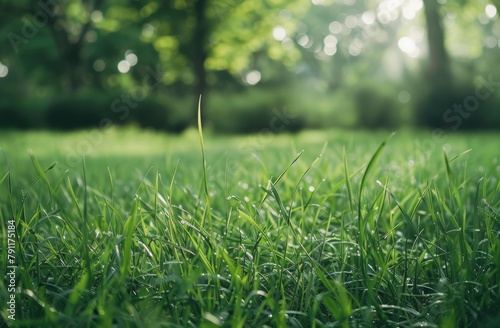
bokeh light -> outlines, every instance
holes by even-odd
[[[356,27],[358,22],[357,17],[353,15],[350,15],[346,17],[344,22],[347,27],[351,29],[355,28]]]
[[[146,39],[151,39],[155,36],[156,32],[156,28],[152,25],[148,23],[147,23],[143,25],[142,29],[141,36]]]
[[[361,54],[363,46],[363,42],[358,38],[355,38],[351,43],[349,46],[348,50],[350,55],[355,56],[357,56]]]
[[[370,25],[374,23],[376,19],[376,18],[375,14],[371,11],[366,11],[362,14],[361,18],[362,22],[367,25]]]
[[[338,41],[338,40],[334,35],[328,34],[324,39],[325,48],[326,47],[335,47],[337,45]]]
[[[282,41],[287,37],[287,33],[285,28],[281,26],[277,25],[279,26],[275,26],[272,32],[273,38],[278,41]]]
[[[94,60],[93,67],[96,72],[100,72],[104,71],[104,70],[106,66],[105,61],[101,59]]]
[[[423,8],[423,4],[422,0],[412,0],[405,3],[402,8],[402,13],[404,18],[408,20],[410,20],[414,19],[417,15],[418,11],[419,11]]]
[[[341,23],[337,21],[334,21],[329,24],[329,31],[333,34],[339,34],[342,30],[342,25]]]
[[[250,85],[255,85],[260,82],[261,78],[261,73],[257,70],[253,70],[249,72],[248,72],[245,77],[245,82],[249,84]]]
[[[131,65],[129,66],[134,66],[136,65],[138,61],[138,57],[131,51],[129,50],[125,52],[125,60]]]
[[[325,48],[323,50],[326,55],[331,56],[335,55],[337,52],[337,47],[335,46],[325,46]]]
[[[289,38],[285,38],[281,43],[283,48],[287,50],[289,50],[293,49],[294,45],[294,44],[293,40]]]
[[[117,66],[120,73],[128,73],[131,67],[129,62],[125,60],[121,60],[118,64]]]
[[[103,18],[103,16],[102,12],[98,10],[95,10],[91,13],[90,17],[92,21],[92,22],[97,23],[101,22]]]
[[[8,74],[8,67],[0,62],[0,78],[3,78],[7,76]]]
[[[92,30],[93,31],[88,31],[85,35],[85,40],[90,43],[92,43],[96,41],[97,39],[97,34],[96,32]]]
[[[489,36],[485,38],[485,42],[484,42],[486,47],[489,48],[495,48],[499,43],[497,38],[493,36]]]
[[[496,17],[497,15],[497,10],[495,6],[490,4],[488,4],[485,8],[485,12],[488,18],[492,19]]]
[[[304,48],[310,48],[313,44],[312,40],[308,35],[304,34],[300,35],[297,41],[298,44]]]
[[[418,57],[420,53],[419,49],[416,44],[414,40],[410,37],[403,37],[398,40],[398,45],[399,49],[411,57]]]
[[[377,12],[377,17],[381,24],[387,24],[391,22],[396,20],[399,16],[399,8],[402,4],[405,1],[401,0],[393,0],[389,1],[384,1],[379,4]]]
[[[409,32],[410,36],[415,42],[416,43],[424,41],[425,36],[426,34],[425,29],[420,26],[417,25],[410,27]]]

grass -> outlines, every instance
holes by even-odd
[[[425,132],[401,132],[390,138],[386,132],[310,131],[295,135],[257,135],[246,137],[208,136],[193,130],[178,137],[127,129],[66,133],[42,132],[0,132],[0,146],[6,155],[0,166],[0,221],[16,220],[16,321],[9,320],[5,304],[10,296],[5,278],[0,286],[1,318],[11,326],[20,327],[283,327],[448,327],[493,326],[500,317],[500,222],[500,156],[495,142],[499,134],[447,135],[444,141],[435,141]],[[2,251],[0,273],[7,278],[7,251]],[[2,250],[7,250],[7,224],[1,225]]]

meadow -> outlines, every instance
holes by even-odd
[[[262,133],[246,136],[227,136],[204,133],[202,143],[197,129],[188,130],[179,136],[127,128],[110,128],[105,131],[47,132],[0,131],[0,202],[1,234],[0,275],[1,321],[12,327],[396,327],[493,327],[500,317],[500,172],[499,133],[447,133],[440,136],[423,131],[369,132],[334,130],[282,134]],[[9,290],[9,265],[15,265],[15,291]],[[7,302],[13,297],[15,301],[14,318]],[[14,238],[7,222],[15,222]]]

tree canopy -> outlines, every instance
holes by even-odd
[[[464,91],[477,85],[477,79],[495,73],[500,44],[499,1],[369,0],[174,0],[170,1],[62,0],[1,0],[0,7],[0,108],[13,108],[22,103],[31,108],[33,102],[50,102],[60,96],[93,90],[105,94],[128,92],[138,87],[146,94],[196,99],[198,95],[251,93],[255,96],[258,92],[249,90],[275,90],[275,94],[294,95],[279,103],[285,106],[287,101],[297,105],[296,112],[306,111],[307,101],[293,97],[312,97],[310,104],[318,109],[316,117],[307,123],[313,126],[321,123],[326,112],[336,113],[336,107],[348,97],[351,108],[358,108],[357,118],[370,116],[355,97],[362,96],[370,103],[380,103],[377,116],[417,117],[433,126],[445,125],[441,117],[444,110],[416,100],[429,99],[436,103],[431,91],[421,87],[426,79],[432,88],[452,95],[437,107],[465,98]],[[338,116],[339,125],[349,124],[352,120]],[[387,108],[402,107],[401,113],[393,113]],[[194,119],[194,108],[186,117],[187,121]],[[437,86],[457,84],[445,90]]]

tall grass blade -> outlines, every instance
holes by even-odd
[[[209,200],[208,183],[207,171],[206,169],[205,148],[204,141],[202,124],[201,109],[201,103],[202,97],[201,95],[199,96],[197,116],[198,117],[197,121],[198,127],[199,138],[201,149],[202,161],[204,188],[205,195],[207,199],[207,201]]]

